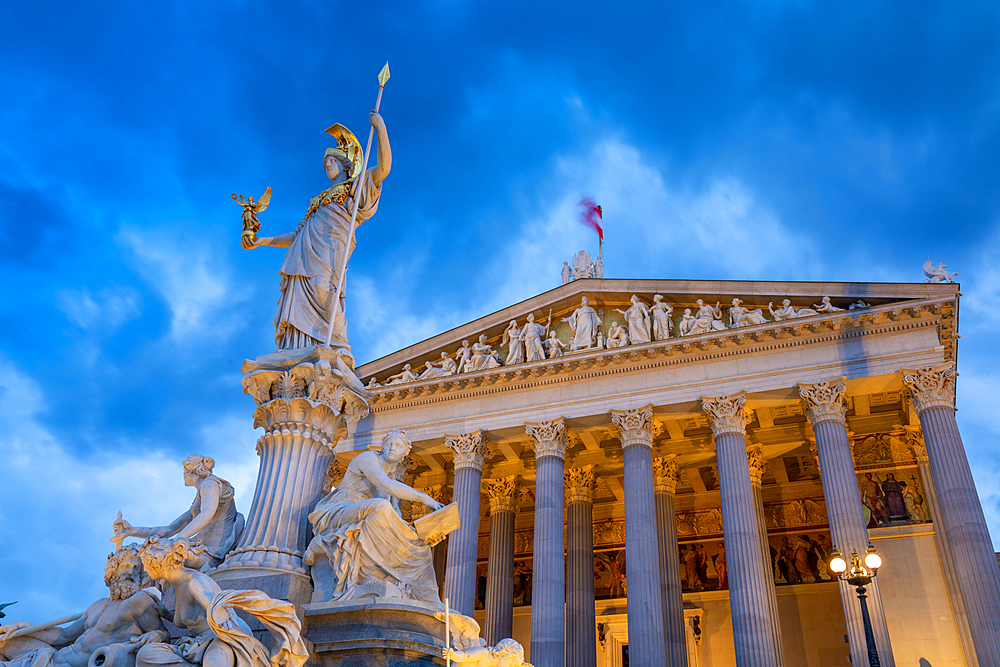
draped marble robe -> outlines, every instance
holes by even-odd
[[[280,297],[273,323],[276,330],[276,342],[280,350],[292,349],[325,343],[337,278],[345,250],[348,258],[356,245],[353,238],[348,249],[351,214],[355,199],[349,195],[340,203],[333,198],[336,186],[325,191],[310,201],[309,212],[295,230],[295,237],[287,252],[281,270]],[[367,220],[376,212],[382,186],[373,184],[370,170],[365,173],[358,189],[359,205],[356,221],[358,225]],[[341,303],[332,332],[331,346],[350,358],[350,348],[346,334],[346,319],[344,313],[344,294],[340,293]]]
[[[392,585],[390,595],[438,604],[440,600],[430,547],[418,537],[412,526],[400,517],[389,496],[367,479],[358,464],[361,457],[373,454],[367,451],[351,461],[339,487],[319,502],[308,518],[313,528],[314,537],[308,548],[306,558],[312,562],[311,570],[315,588],[322,591],[323,600],[341,601],[361,598],[367,593],[365,584],[369,582],[385,582]]]

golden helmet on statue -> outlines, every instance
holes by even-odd
[[[353,180],[362,170],[363,153],[361,145],[353,133],[343,125],[336,123],[324,131],[337,139],[337,148],[327,148],[324,155],[324,162],[327,157],[332,156],[350,165],[348,172],[348,180]]]

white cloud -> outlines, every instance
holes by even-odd
[[[244,301],[247,295],[233,286],[230,266],[224,248],[204,237],[197,237],[174,228],[143,229],[123,224],[117,237],[120,244],[126,247],[134,257],[133,267],[146,282],[163,297],[171,311],[170,336],[175,342],[195,338],[227,338],[241,325],[240,320],[227,311],[231,305]]]
[[[95,296],[89,288],[63,288],[56,293],[56,305],[66,316],[69,321],[84,330],[102,332],[116,329],[139,314],[141,309],[141,296],[138,291],[131,287],[109,286],[100,290]]]
[[[609,277],[696,278],[715,279],[798,278],[820,272],[818,257],[806,237],[785,227],[751,189],[734,176],[719,176],[693,187],[671,181],[650,157],[635,146],[615,136],[606,136],[587,151],[557,158],[551,177],[538,187],[539,212],[520,226],[521,237],[504,245],[486,272],[497,286],[486,312],[502,308],[559,285],[561,264],[582,247],[596,254],[597,240],[593,231],[579,223],[579,202],[582,195],[589,195],[604,207],[605,275]]]
[[[46,409],[42,388],[36,381],[0,357],[0,419],[6,426],[0,434],[0,450],[5,454],[0,473],[0,545],[0,571],[4,572],[3,601],[18,600],[18,605],[7,610],[11,619],[38,622],[82,610],[97,598],[108,595],[103,583],[103,565],[110,550],[111,524],[119,510],[135,525],[165,525],[189,508],[195,491],[183,485],[180,458],[163,450],[145,450],[129,442],[119,442],[104,450],[84,454],[73,451],[71,443],[61,442],[40,420]],[[247,515],[256,479],[257,458],[253,446],[256,439],[250,417],[223,416],[202,429],[202,450],[216,458],[216,472],[231,481],[237,489],[237,507]]]

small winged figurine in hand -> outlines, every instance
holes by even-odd
[[[243,229],[242,236],[248,238],[252,244],[256,242],[256,234],[259,230],[261,226],[256,214],[264,211],[267,207],[270,201],[271,191],[269,185],[262,196],[255,202],[252,196],[244,199],[242,195],[233,194],[231,198],[243,207],[242,220],[243,218]]]

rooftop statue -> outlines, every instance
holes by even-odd
[[[823,296],[820,305],[813,304],[813,307],[817,313],[831,313],[845,310],[833,305],[829,296]]]
[[[551,309],[550,311],[547,325],[543,327],[535,321],[534,315],[529,312],[526,323],[522,330],[522,338],[524,342],[526,359],[529,362],[541,360],[546,358],[544,346],[542,342],[549,330],[551,322]]]
[[[547,358],[552,359],[564,356],[564,350],[567,346],[557,336],[556,331],[550,331],[549,336],[544,342]]]
[[[770,312],[776,322],[781,321],[788,320],[810,316],[818,314],[816,310],[809,308],[800,308],[796,309],[788,298],[782,301],[782,307],[777,310],[773,310],[773,302],[769,302],[768,307]]]
[[[619,309],[614,309],[623,315],[628,326],[628,336],[631,343],[636,344],[650,342],[650,331],[651,327],[650,310],[636,295],[631,295],[631,305],[627,310],[623,311]]]
[[[141,546],[140,553],[143,566],[151,577],[171,585],[175,594],[174,624],[191,632],[193,636],[179,638],[173,643],[158,642],[145,644],[138,650],[135,661],[136,667],[186,667],[197,665],[208,667],[300,667],[308,660],[309,654],[300,635],[301,627],[293,604],[271,598],[256,590],[223,590],[210,576],[186,566],[188,562],[201,560],[201,547],[193,546],[186,538],[162,539],[153,537]],[[262,624],[274,636],[270,652],[256,637],[237,611],[249,614]]]
[[[670,304],[664,303],[662,295],[654,295],[653,299],[654,303],[650,309],[650,314],[652,321],[652,328],[653,340],[665,340],[671,337],[673,326],[673,308]]]
[[[418,379],[418,376],[412,372],[410,364],[405,364],[402,371],[397,374],[389,376],[384,383],[387,386],[411,382]]]
[[[436,363],[429,361],[425,363],[425,370],[420,374],[419,379],[425,379],[436,378],[454,375],[458,366],[457,362],[449,356],[448,352],[440,352],[441,363]]]
[[[726,328],[722,321],[722,312],[718,302],[714,307],[704,303],[703,299],[698,298],[696,302],[697,309],[693,317],[693,321],[687,320],[688,309],[685,310],[685,318],[682,322],[681,333],[682,336],[698,334],[725,330]]]
[[[159,590],[141,588],[143,572],[138,545],[129,545],[108,556],[104,577],[111,594],[95,602],[79,615],[33,626],[25,622],[16,622],[0,627],[0,665],[7,667],[86,667],[94,654],[100,651],[111,667],[132,667],[136,649],[148,643],[165,641],[169,635],[162,623]],[[71,623],[64,628],[54,627],[63,623]]]
[[[606,345],[608,349],[616,348],[626,346],[630,344],[630,340],[627,330],[613,321],[610,327],[609,327]]]
[[[762,309],[757,309],[751,310],[742,305],[742,300],[738,298],[734,298],[728,312],[730,317],[730,328],[736,328],[761,324],[768,322],[762,313]]]
[[[455,353],[455,359],[457,363],[456,373],[468,372],[472,370],[471,363],[472,350],[468,340],[463,340],[460,348]]]
[[[393,428],[381,441],[353,459],[349,465],[339,486],[319,502],[309,517],[315,537],[311,540],[303,561],[312,566],[312,577],[318,598],[314,596],[314,602],[332,600],[336,601],[356,599],[367,594],[372,583],[379,584],[387,597],[399,597],[440,604],[430,547],[445,536],[433,535],[426,540],[420,539],[412,525],[402,519],[394,503],[403,500],[421,503],[435,511],[444,506],[427,494],[391,478],[400,461],[409,454],[411,445],[404,432]]]
[[[596,344],[597,337],[601,330],[602,324],[596,312],[589,304],[589,300],[585,295],[581,300],[581,306],[575,310],[569,318],[563,318],[562,321],[568,322],[572,333],[570,345],[570,351],[589,349]]]
[[[119,518],[114,523],[115,540],[130,537],[147,538],[153,536],[191,538],[197,537],[203,549],[199,554],[199,566],[204,568],[218,566],[234,546],[244,525],[244,518],[236,509],[234,498],[235,492],[230,483],[212,474],[215,463],[214,458],[198,455],[191,455],[182,462],[185,485],[196,487],[196,495],[190,509],[168,525],[155,527],[133,527],[129,522]]]
[[[478,342],[473,345],[471,349],[471,368],[466,365],[466,371],[476,371],[497,368],[502,365],[497,354],[487,342],[487,336],[483,334],[479,336]]]
[[[932,260],[928,259],[923,265],[923,271],[926,276],[924,282],[925,283],[953,282],[953,278],[957,276],[957,272],[950,273],[945,270],[948,267],[942,263],[936,266]]]
[[[305,216],[293,232],[272,236],[255,238],[244,234],[240,242],[245,249],[267,246],[288,248],[281,271],[279,307],[273,321],[276,331],[276,342],[280,351],[325,344],[329,327],[340,267],[355,247],[351,225],[352,211],[357,202],[357,224],[372,217],[376,211],[383,181],[391,169],[391,152],[383,118],[376,112],[371,112],[370,121],[378,137],[377,165],[363,173],[363,153],[360,143],[346,127],[336,123],[326,131],[337,139],[337,147],[326,149],[322,165],[332,185],[311,200]],[[341,352],[352,366],[343,307],[344,293],[340,293],[341,302],[332,329],[331,347]]]
[[[503,334],[500,346],[508,345],[508,353],[505,362],[507,366],[525,362],[525,347],[521,329],[518,326],[516,320],[512,320]]]

